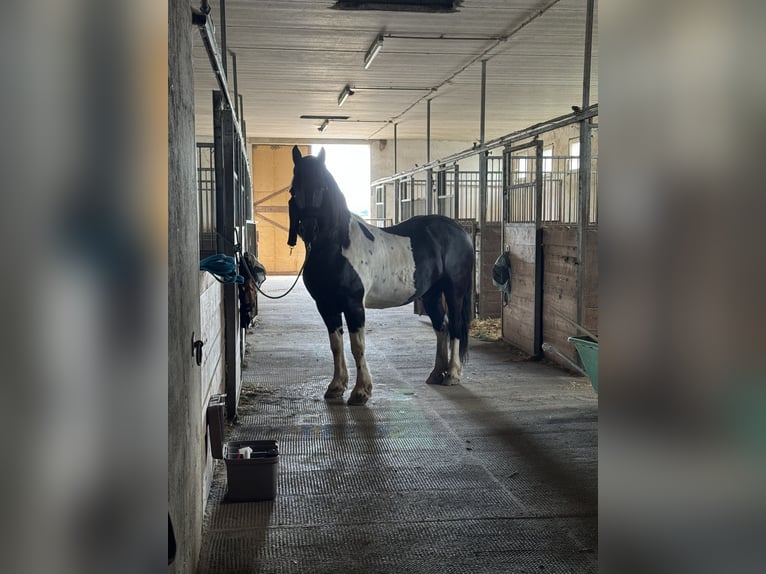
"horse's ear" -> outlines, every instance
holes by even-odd
[[[294,163],[295,164],[299,163],[298,162],[302,157],[300,150],[297,145],[294,145],[294,146],[292,150],[292,155]]]
[[[325,162],[325,149],[322,147],[319,152],[317,156],[317,157],[322,164],[326,163]]]

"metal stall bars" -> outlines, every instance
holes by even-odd
[[[414,175],[413,175],[410,181],[411,188],[412,208],[412,215],[424,215],[428,214],[428,204],[427,199],[428,183],[426,179],[416,179]]]
[[[199,242],[200,260],[217,252],[216,223],[215,180],[214,143],[198,143],[196,157],[198,193],[198,204]]]
[[[411,179],[402,178],[401,180],[397,180],[399,188],[399,213],[397,219],[397,223],[408,219],[413,216],[413,209],[411,192],[412,190],[410,183],[411,183]]]
[[[367,218],[367,221],[372,225],[379,227],[385,227],[393,225],[392,219],[386,217],[386,205],[387,185],[383,184],[375,187],[373,199],[374,199],[374,208],[371,217]]]
[[[436,213],[455,219],[454,204],[454,172],[447,170],[445,166],[441,166],[435,173],[436,191]]]

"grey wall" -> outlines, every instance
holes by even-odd
[[[394,140],[379,140],[370,142],[371,158],[371,181],[394,174]],[[405,171],[426,163],[427,149],[426,140],[399,140],[397,146],[397,171]],[[430,150],[430,157],[432,161],[470,148],[474,142],[454,141],[431,141]],[[466,160],[465,168],[462,161],[460,165],[462,169],[478,169],[478,159]]]
[[[190,5],[187,0],[170,0],[168,6],[168,219],[168,330],[168,506],[174,524],[178,546],[178,554],[171,572],[194,573],[201,543],[202,509],[202,484],[204,453],[203,443],[204,429],[201,416],[200,371],[191,357],[192,332],[199,333],[199,264],[196,193],[188,193],[196,187],[195,161],[194,108],[192,61],[192,32]]]

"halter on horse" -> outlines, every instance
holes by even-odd
[[[306,245],[307,255],[303,276],[306,285],[328,330],[334,362],[334,374],[324,396],[328,398],[342,397],[349,380],[343,348],[341,314],[345,316],[357,369],[356,383],[348,400],[349,405],[364,405],[372,394],[372,381],[365,359],[365,308],[385,308],[404,305],[420,297],[436,332],[437,344],[435,365],[426,383],[450,385],[459,383],[468,343],[468,329],[471,318],[471,293],[474,258],[473,246],[467,233],[453,220],[439,215],[417,216],[395,226],[381,229],[367,224],[348,210],[344,197],[326,166],[324,148],[315,156],[302,156],[296,145],[293,149],[294,172],[289,203],[290,226],[288,245],[294,246],[299,235]]]

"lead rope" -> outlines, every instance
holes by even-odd
[[[284,297],[290,293],[294,288],[296,286],[305,266],[306,261],[304,258],[304,262],[297,276],[295,281],[291,287],[284,293],[280,295],[276,296],[272,296],[267,294],[262,291],[258,285],[254,281],[256,288],[260,294],[269,299],[280,299]],[[248,268],[248,275],[252,276]]]
[[[306,255],[303,263],[296,277],[295,281],[289,289],[284,293],[280,295],[276,296],[272,296],[267,294],[262,291],[253,277],[247,264],[244,265],[245,269],[252,280],[258,292],[268,299],[274,299],[272,300],[280,299],[284,297],[290,293],[295,287],[304,269],[311,248],[308,244],[306,250]]]
[[[248,265],[244,265],[246,271],[255,286],[257,291],[265,297],[269,299],[280,299],[288,295],[295,287],[304,269],[311,248],[310,244],[306,246],[306,253],[304,261],[292,286],[283,294],[276,296],[272,296],[265,293],[261,290],[251,272]],[[238,243],[235,243],[222,234],[216,231],[216,234],[233,246],[235,251],[237,264],[239,263],[241,247]],[[291,248],[291,254],[292,252],[292,246]]]

